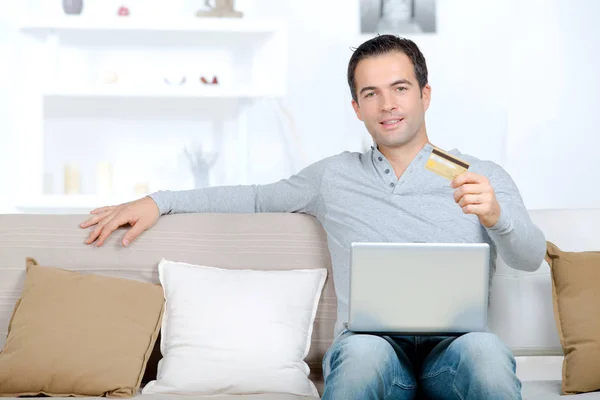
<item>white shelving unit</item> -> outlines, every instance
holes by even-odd
[[[20,24],[21,30],[38,36],[43,39],[50,34],[73,34],[107,32],[119,34],[126,32],[143,32],[147,34],[182,33],[216,34],[220,33],[235,34],[260,34],[269,35],[284,28],[284,23],[280,21],[266,20],[256,20],[241,18],[199,18],[193,17],[159,20],[134,17],[116,17],[108,19],[101,19],[82,16],[64,16],[49,18],[32,18],[24,19]]]
[[[49,88],[43,91],[43,96],[47,98],[92,98],[96,97],[105,98],[134,98],[138,97],[147,98],[156,98],[167,99],[171,98],[192,99],[246,99],[251,100],[257,98],[275,96],[278,94],[242,88],[234,89],[210,88],[191,89],[177,88],[165,88],[161,87],[153,88],[134,87],[128,88],[113,87],[106,85],[104,86],[94,86],[74,88]]]
[[[269,97],[281,97],[286,94],[287,80],[287,32],[284,22],[245,19],[197,18],[168,19],[160,22],[133,17],[116,17],[102,20],[81,16],[64,16],[45,19],[36,18],[24,20],[19,29],[26,39],[27,48],[23,53],[22,89],[18,102],[17,129],[19,136],[19,166],[18,209],[24,212],[83,212],[99,206],[131,200],[133,196],[104,197],[92,194],[78,195],[44,194],[44,146],[45,124],[48,113],[58,109],[63,116],[99,102],[119,101],[122,108],[124,102],[135,108],[136,102],[159,101],[166,111],[174,101],[180,109],[182,102],[189,102],[195,113],[204,109],[196,104],[206,104],[207,118],[218,118],[218,114],[210,111],[226,100],[228,113],[235,113],[237,120],[235,163],[232,167],[241,184],[247,183],[249,133],[247,126],[248,112],[254,100]],[[146,65],[177,66],[181,56],[181,64],[188,66],[188,72],[198,66],[198,74],[181,86],[170,86],[165,83],[158,68],[154,77],[146,82],[141,79],[114,83],[99,82],[97,61],[106,58],[121,59],[132,62],[131,54],[148,61],[138,70],[146,72]],[[199,82],[200,69],[205,63],[210,66],[208,79],[212,78],[215,70],[219,76],[219,85],[204,85]],[[79,63],[75,67],[64,60],[77,54]],[[128,66],[130,76],[136,79],[135,66]],[[90,72],[77,74],[82,64]],[[194,52],[201,54],[195,60]]]
[[[79,211],[86,212],[95,208],[113,205],[117,205],[130,200],[128,197],[81,195],[47,195],[29,199],[25,198],[19,201],[19,208],[23,210],[35,212],[42,211],[50,209],[55,210]]]

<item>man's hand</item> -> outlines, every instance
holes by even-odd
[[[467,171],[454,179],[451,183],[451,187],[456,189],[454,193],[454,198],[465,214],[473,214],[477,215],[482,225],[488,228],[493,227],[498,221],[500,217],[500,206],[496,198],[494,190],[486,177],[472,172]]]
[[[149,197],[145,197],[135,201],[115,206],[102,207],[91,211],[92,216],[87,220],[80,224],[80,228],[86,228],[97,224],[95,229],[91,232],[85,243],[90,244],[97,240],[96,244],[98,247],[102,245],[110,234],[119,227],[128,223],[133,226],[125,235],[122,242],[124,246],[127,246],[143,232],[155,224],[159,218],[160,214],[159,210],[155,202]]]

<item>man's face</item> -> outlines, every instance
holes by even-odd
[[[385,54],[364,59],[359,62],[355,71],[355,84],[358,102],[352,101],[353,107],[358,118],[363,121],[368,131],[378,145],[385,147],[400,147],[422,135],[425,140],[424,115],[429,106],[430,98],[430,88],[427,84],[421,93],[412,62],[403,52],[391,52]]]

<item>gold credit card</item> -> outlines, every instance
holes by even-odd
[[[449,180],[452,180],[459,175],[467,171],[470,165],[465,161],[458,158],[438,148],[434,148],[425,166],[425,168]]]

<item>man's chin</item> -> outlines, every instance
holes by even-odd
[[[410,142],[410,139],[406,138],[394,138],[386,137],[382,135],[377,142],[379,146],[392,147],[400,147],[405,145]]]

